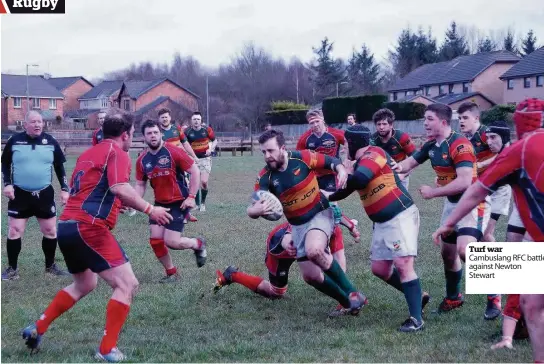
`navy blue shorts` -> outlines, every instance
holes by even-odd
[[[336,192],[337,188],[336,187],[336,175],[332,174],[330,175],[321,176],[317,178],[319,187],[321,191],[332,192],[330,193]]]
[[[53,187],[49,186],[40,191],[34,192],[29,192],[14,185],[14,195],[16,197],[12,200],[8,200],[8,216],[18,219],[26,219],[34,216],[40,219],[48,219],[56,217],[56,207]]]
[[[166,229],[178,232],[183,232],[185,223],[184,224],[184,220],[188,215],[189,211],[187,209],[183,210],[181,208],[182,201],[177,201],[177,202],[166,204],[159,203],[155,202],[155,206],[158,206],[171,209],[168,211],[173,218],[171,222],[166,225],[163,225]],[[150,218],[149,221],[149,225],[158,225],[156,221],[155,221]]]
[[[128,257],[111,232],[107,227],[100,226],[70,220],[66,221],[59,221],[57,235],[59,248],[64,257],[68,270],[72,274],[81,273],[88,269],[95,273],[99,273],[105,270],[119,266],[129,261]]]

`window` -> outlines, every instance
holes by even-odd
[[[40,107],[40,99],[38,98],[33,98],[32,101],[32,107],[35,108],[39,109]]]
[[[450,94],[453,94],[454,92],[454,84],[449,84],[448,90]]]
[[[22,99],[20,97],[16,97],[13,99],[14,107],[15,108],[21,108],[22,106]]]
[[[514,79],[508,79],[507,82],[507,89],[511,90],[512,89],[514,88]]]
[[[524,88],[529,88],[531,87],[530,78],[531,77],[525,77],[524,80]]]
[[[393,101],[396,101],[398,98],[398,96],[396,92],[394,92],[393,95]]]
[[[538,75],[540,76],[536,76],[536,86],[539,87],[543,87],[544,85],[544,75]]]
[[[430,86],[426,86],[425,89],[425,95],[429,96],[430,94],[431,87]]]
[[[16,126],[23,126],[23,121],[21,120],[17,120],[16,122]]]
[[[103,108],[107,108],[108,106],[108,99],[106,98],[102,98],[101,101],[101,107]]]
[[[128,111],[130,111],[130,100],[126,99],[125,101],[124,99],[124,109]]]
[[[445,93],[445,89],[444,91],[445,86],[443,85],[439,85],[439,95],[444,95]]]
[[[463,93],[468,93],[469,91],[469,83],[465,82],[464,84],[463,82]]]
[[[49,109],[56,109],[57,107],[57,100],[55,99],[49,99]]]
[[[418,95],[422,95],[423,92],[422,89],[418,89],[420,90],[417,90],[415,94]]]

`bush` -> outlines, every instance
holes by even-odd
[[[306,115],[308,109],[296,109],[292,110],[270,111],[265,113],[266,117],[266,122],[272,125],[277,125],[300,124],[307,124]]]
[[[485,125],[489,124],[494,121],[503,120],[513,125],[513,121],[512,117],[515,110],[515,105],[496,105],[491,108],[487,110],[482,112],[480,118],[481,122]]]
[[[424,104],[412,102],[388,102],[384,103],[383,107],[391,110],[395,115],[395,120],[415,120],[422,119],[424,116],[426,106]]]
[[[342,123],[346,122],[347,115],[355,112],[357,121],[361,122],[372,120],[372,116],[374,112],[381,108],[384,103],[388,101],[388,97],[384,95],[368,95],[364,96],[328,98],[323,101],[323,111],[325,119],[328,124]]]
[[[304,104],[297,104],[296,102],[288,101],[275,101],[271,103],[271,107],[272,111],[296,110],[308,110],[309,106]]]

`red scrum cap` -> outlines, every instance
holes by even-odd
[[[530,132],[542,127],[543,126],[544,112],[544,100],[540,100],[536,98],[531,98],[523,101],[518,104],[513,118],[518,139],[520,139],[524,133]]]

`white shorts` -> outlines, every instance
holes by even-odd
[[[456,224],[455,229],[458,236],[465,235],[472,236],[479,240],[481,239],[486,228],[490,217],[490,212],[489,195],[485,201],[481,203],[468,214],[464,217]],[[443,212],[441,217],[440,226],[444,224],[445,220],[449,217],[457,205],[457,203],[452,203],[446,197],[444,204]]]
[[[203,158],[199,158],[197,163],[199,168],[200,172],[205,172],[209,174],[211,173],[212,165],[211,157],[207,157]]]
[[[516,204],[514,202],[513,206],[508,223],[508,225],[520,228],[525,228],[520,216],[519,211]]]
[[[373,234],[371,248],[371,260],[392,260],[395,258],[410,256],[417,256],[418,246],[418,240],[420,221],[419,210],[414,204],[406,210],[402,212],[389,221],[382,223],[374,223],[373,228]]]
[[[512,192],[511,188],[508,184],[500,187],[497,191],[490,196],[491,214],[496,214],[501,215],[508,216],[509,211]]]
[[[401,181],[402,184],[405,188],[407,192],[409,189],[409,178],[411,177],[407,176],[405,176],[407,177],[402,180]]]
[[[335,228],[334,221],[334,217],[332,207],[318,213],[307,223],[300,225],[291,225],[292,229],[292,235],[293,243],[297,251],[296,258],[306,257],[305,240],[307,233],[311,230],[319,230],[324,232],[327,237],[327,242],[329,241]],[[328,243],[327,248],[328,250]]]

